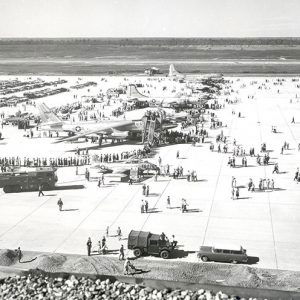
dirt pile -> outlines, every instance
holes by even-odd
[[[7,249],[6,249],[1,250],[0,248],[0,266],[10,266],[14,264],[18,261],[18,259],[16,251]]]
[[[64,263],[67,261],[67,257],[65,255],[57,254],[44,254],[37,256],[37,257],[31,267],[32,268],[38,268],[38,269],[50,272],[55,272],[60,271],[63,267]]]

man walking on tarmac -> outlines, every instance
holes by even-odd
[[[63,201],[61,199],[60,197],[57,203],[57,204],[59,207],[59,211],[62,211],[63,203]]]
[[[42,186],[43,185],[39,184],[38,191],[39,191],[38,196],[39,198],[41,195],[44,196],[44,194],[42,190]]]

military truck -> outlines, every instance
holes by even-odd
[[[47,190],[53,188],[58,179],[56,173],[56,168],[50,167],[42,167],[28,168],[20,167],[8,172],[0,173],[0,188],[3,188],[4,193],[18,193],[18,192],[38,190],[40,184],[42,186],[43,190]]]
[[[162,257],[160,258],[168,259],[174,250],[176,244],[169,242],[168,238],[164,234],[158,235],[160,234],[153,234],[149,232],[140,231],[136,231],[132,230],[129,234],[128,239],[128,249],[133,250],[134,255],[137,257],[144,255],[156,255]]]

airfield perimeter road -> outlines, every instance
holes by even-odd
[[[254,158],[248,158],[248,168],[231,168],[227,167],[228,155],[209,151],[209,143],[195,145],[173,145],[159,148],[155,161],[161,156],[163,165],[169,163],[171,167],[181,165],[185,170],[197,170],[198,182],[188,182],[184,179],[177,180],[167,177],[160,177],[156,183],[152,178],[144,182],[150,185],[149,206],[154,212],[147,214],[141,214],[142,184],[129,185],[125,183],[113,183],[97,189],[97,181],[87,182],[84,178],[84,166],[79,170],[82,175],[75,176],[75,168],[63,168],[58,171],[59,182],[56,190],[45,192],[45,197],[38,197],[36,192],[17,194],[5,194],[1,191],[0,200],[0,248],[16,248],[20,245],[23,250],[63,253],[86,254],[86,240],[90,235],[95,250],[98,242],[103,236],[106,226],[110,226],[111,235],[115,235],[118,225],[122,229],[124,239],[131,229],[139,230],[148,230],[154,233],[165,232],[168,237],[173,233],[184,251],[197,251],[201,245],[241,245],[247,249],[249,255],[259,257],[260,261],[256,266],[263,268],[284,269],[300,271],[300,187],[293,180],[296,167],[300,167],[300,154],[297,150],[297,145],[300,141],[300,118],[295,124],[291,124],[291,116],[300,116],[299,102],[290,104],[288,96],[275,93],[275,88],[273,93],[269,91],[260,91],[253,100],[246,97],[247,90],[241,90],[239,96],[243,101],[216,112],[220,119],[228,125],[223,130],[232,142],[233,138],[247,150],[253,145],[257,150],[262,142],[266,142],[271,158],[271,163],[278,162],[281,174],[272,174],[273,166],[257,166]],[[245,186],[251,177],[257,187],[259,178],[274,178],[276,191],[250,193],[242,187],[239,200],[231,200],[231,176],[236,176],[238,186]],[[54,147],[49,138],[35,144],[37,153],[42,153]],[[108,249],[118,249],[121,243],[126,244],[126,240],[118,241],[117,237],[108,237]],[[182,197],[188,200],[190,212],[183,215],[178,208]],[[287,150],[283,156],[279,153],[284,141],[289,142],[291,150]],[[63,200],[65,211],[58,212],[57,201],[60,196]],[[119,146],[102,149],[103,153],[116,151],[126,146]],[[20,136],[19,143],[26,149],[26,145],[33,142]],[[195,253],[191,253],[181,260],[197,261]],[[5,153],[10,153],[10,144],[8,139],[2,146]],[[243,118],[239,118],[231,113],[232,109],[241,111]],[[171,196],[171,209],[166,208],[166,197]],[[280,134],[271,133],[271,125],[276,125]],[[212,131],[214,141],[215,134],[219,133],[221,129]],[[176,150],[180,150],[180,158],[176,159]],[[8,131],[13,129],[4,128],[3,135]],[[64,147],[77,147],[73,144]],[[241,157],[236,159],[240,165]],[[11,154],[17,150],[11,148]]]

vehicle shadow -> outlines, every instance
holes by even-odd
[[[163,211],[156,209],[158,208],[149,208],[147,212],[148,213],[159,213]]]
[[[84,185],[63,185],[61,186],[57,186],[52,189],[53,190],[68,190],[77,189],[81,189],[85,188]]]
[[[255,264],[259,262],[259,257],[253,256],[248,256],[248,260],[246,264]]]
[[[190,254],[193,254],[197,252],[195,251],[187,251],[178,249],[174,249],[172,253],[171,254],[170,258],[172,259],[172,258],[176,259],[174,258],[182,258],[186,257]]]

